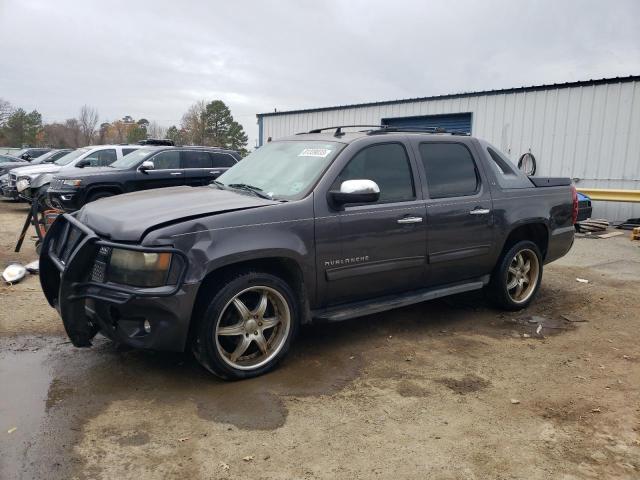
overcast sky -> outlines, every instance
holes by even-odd
[[[165,126],[179,123],[182,115],[194,101],[222,99],[249,134],[251,147],[257,138],[256,113],[283,110],[608,77],[640,74],[640,0],[436,1],[365,0],[315,1],[124,1],[0,0],[0,97],[28,110],[37,108],[47,122],[76,116],[81,105],[88,104],[98,108],[102,122],[127,116],[152,119]]]

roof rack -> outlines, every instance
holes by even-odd
[[[320,133],[326,130],[331,130],[335,129],[334,136],[338,137],[344,135],[342,131],[343,128],[364,128],[362,127],[371,128],[385,128],[385,125],[370,125],[364,124],[362,125],[346,125],[327,127],[317,129],[313,129],[307,132],[303,132],[298,134],[310,133],[308,134]]]
[[[385,133],[395,133],[399,132],[416,133],[448,134],[453,135],[469,136],[471,134],[469,132],[457,130],[448,130],[444,128],[440,127],[414,127],[388,126],[384,126],[384,128],[380,130],[374,130],[367,133],[369,135],[373,135]]]
[[[346,133],[341,130],[344,128],[372,128],[372,130],[366,130],[367,135],[371,135],[402,132],[445,134],[469,136],[469,132],[457,130],[448,130],[441,127],[405,127],[389,125],[341,125],[314,129],[296,134],[301,135],[306,133],[311,134],[316,134],[328,130],[335,130],[334,135],[336,137],[340,137]]]

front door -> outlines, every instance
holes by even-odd
[[[489,186],[484,180],[480,166],[475,160],[469,145],[462,142],[451,141],[417,142],[413,145],[419,153],[426,181],[427,211],[427,236],[428,254],[427,285],[441,285],[476,278],[491,272],[492,263],[491,256],[494,237],[492,202]]]
[[[134,190],[150,189],[175,186],[183,185],[185,183],[184,174],[184,170],[181,165],[180,151],[171,149],[159,152],[150,159],[154,165],[154,169],[150,170],[136,172],[136,183]]]
[[[417,289],[423,284],[426,255],[425,220],[425,206],[417,190],[412,165],[404,145],[396,142],[368,146],[357,152],[334,181],[331,190],[339,190],[342,181],[356,179],[366,179],[375,181],[381,190],[378,203],[347,206],[333,216],[318,221],[316,231],[318,242],[322,247],[318,249],[318,272],[325,277],[319,281],[325,285],[325,305],[332,305],[375,297],[382,295]]]

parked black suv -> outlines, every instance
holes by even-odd
[[[241,159],[240,153],[234,151],[211,147],[183,147],[145,146],[104,168],[97,168],[55,176],[52,180],[47,193],[47,202],[51,207],[69,211],[77,210],[87,203],[102,198],[129,192],[149,189],[184,185],[199,186],[208,184]]]
[[[572,246],[578,198],[569,178],[528,178],[494,147],[481,140],[466,136],[404,132],[394,127],[355,133],[309,133],[267,143],[220,176],[215,184],[198,188],[180,187],[127,194],[88,204],[77,213],[60,215],[46,235],[40,258],[40,279],[47,301],[59,311],[73,345],[87,348],[98,331],[117,342],[140,348],[181,351],[189,346],[205,368],[225,378],[246,378],[268,372],[286,353],[300,325],[314,320],[339,321],[484,287],[498,306],[510,310],[523,309],[533,300],[542,280],[543,265],[565,255]]]

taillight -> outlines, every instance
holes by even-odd
[[[573,204],[572,215],[572,222],[574,225],[577,221],[578,213],[578,200],[577,191],[575,185],[572,184],[571,187]]]

